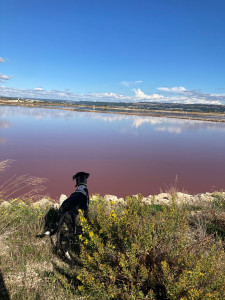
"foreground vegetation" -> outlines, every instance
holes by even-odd
[[[50,207],[35,207],[30,203],[15,199],[10,201],[11,205],[0,205],[0,275],[1,299],[47,299],[215,299],[225,299],[225,198],[223,193],[216,193],[211,203],[202,203],[197,205],[177,204],[175,193],[171,205],[142,204],[141,197],[135,198],[127,198],[124,204],[109,202],[98,196],[91,202],[88,222],[80,212],[80,223],[82,229],[76,240],[77,245],[72,261],[67,261],[58,255],[48,238],[39,239],[35,236],[43,231],[44,218]]]

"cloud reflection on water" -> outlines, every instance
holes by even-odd
[[[130,129],[134,131],[144,127],[151,126],[153,130],[160,132],[165,132],[177,134],[180,134],[185,131],[207,130],[212,129],[225,131],[225,123],[210,122],[206,121],[190,120],[170,118],[160,117],[143,116],[129,115],[106,113],[90,112],[81,112],[58,109],[37,108],[15,107],[4,106],[0,108],[1,116],[6,118],[11,115],[15,116],[16,115],[29,116],[33,117],[37,120],[42,120],[45,118],[58,118],[71,119],[75,117],[82,119],[84,118],[92,120],[97,120],[107,122],[118,122],[126,131]],[[0,122],[0,128],[7,128],[11,126],[10,122],[4,120]]]
[[[9,122],[0,120],[0,129],[3,128],[8,128],[12,126],[13,125]]]

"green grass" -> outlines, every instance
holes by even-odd
[[[161,299],[225,299],[225,244],[224,240],[225,220],[225,198],[223,193],[216,193],[213,202],[206,205],[177,205],[176,198],[171,205],[143,204],[140,199],[127,198],[124,205],[105,201],[100,197],[90,203],[89,222],[80,213],[80,222],[82,226],[82,231],[79,235],[80,249],[80,255],[76,254],[76,259],[70,263],[66,262],[57,254],[48,237],[40,239],[35,236],[43,231],[44,218],[50,207],[43,207],[35,208],[30,204],[15,200],[8,206],[0,206],[0,270],[5,286],[11,299]]]

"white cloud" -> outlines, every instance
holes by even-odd
[[[190,90],[190,91],[183,87],[174,87],[172,92],[179,91],[177,95],[166,96],[158,94],[147,95],[139,89],[132,89],[135,93],[134,101],[141,101],[141,100],[145,101],[154,102],[171,103],[192,104],[211,104],[218,105],[225,104],[225,95],[223,94],[217,94],[216,96],[212,94],[207,94],[199,92],[200,91]],[[183,90],[182,95],[178,95],[182,92]]]
[[[133,85],[140,84],[144,81],[136,80],[138,81],[123,81],[122,80],[121,85],[128,87],[132,86]]]
[[[161,91],[170,92],[179,93],[187,91],[185,87],[174,87],[170,88],[166,87],[158,87],[160,88],[156,88]]]
[[[0,73],[0,80],[10,80],[8,79],[13,78],[13,76],[4,75]]]
[[[147,95],[138,88],[137,90],[135,89],[132,90],[135,92],[135,96],[136,100],[159,100],[163,98],[164,98],[164,96],[157,94]]]
[[[140,88],[131,90],[134,92],[134,96],[127,96],[123,94],[119,94],[111,92],[101,93],[100,92],[84,94],[74,93],[68,90],[60,91],[62,90],[46,90],[40,87],[35,88],[31,89],[21,89],[8,87],[4,86],[0,86],[0,96],[4,96],[24,98],[43,99],[53,99],[73,101],[90,101],[97,102],[95,101],[110,102],[137,102],[141,101],[150,102],[171,103],[192,104],[225,104],[225,94],[208,94],[202,93],[198,91],[189,91],[184,88],[185,92],[175,95],[147,94],[143,92]],[[181,90],[181,87],[178,89]]]
[[[118,94],[110,92],[111,93],[95,93],[83,94],[73,93],[67,90],[63,91],[57,90],[46,90],[42,88],[26,89],[21,89],[13,88],[2,86],[0,86],[0,96],[18,97],[22,98],[53,99],[61,100],[76,101],[91,101],[96,102],[94,101],[114,102],[112,101],[119,102],[129,102],[131,101],[131,97],[125,96],[122,94]]]
[[[40,87],[38,87],[33,89],[36,91],[43,91],[44,89]]]
[[[1,56],[0,59],[0,63],[4,63],[5,61]]]

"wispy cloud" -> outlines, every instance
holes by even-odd
[[[4,63],[5,61],[1,56],[0,59],[0,63]]]
[[[167,96],[163,96],[165,97],[163,98],[169,102],[176,103],[195,104],[225,104],[225,95],[224,93],[218,94],[214,94],[204,93],[199,90],[189,90],[182,86],[179,87],[177,86],[169,88],[170,87],[158,87],[157,89],[163,92],[168,92]],[[172,95],[169,94],[172,93]]]
[[[82,94],[74,93],[70,91],[66,90],[63,91],[59,90],[47,90],[40,87],[39,87],[32,89],[21,89],[8,87],[4,86],[0,86],[0,95],[3,96],[10,97],[14,97],[40,99],[53,99],[73,101],[99,101],[114,102],[112,101],[119,102],[129,102],[131,97],[126,96],[122,94],[110,93],[97,93],[99,92],[94,93]]]
[[[8,79],[13,78],[13,76],[4,75],[0,73],[0,80],[10,80]]]
[[[166,87],[158,87],[157,89],[161,91],[169,92],[180,93],[187,91],[185,87],[176,87],[178,86],[170,88]]]
[[[174,90],[172,93],[162,94],[157,93],[149,94],[143,92],[140,88],[136,89],[132,89],[135,95],[129,96],[110,92],[102,93],[97,92],[84,94],[74,93],[68,90],[47,90],[41,87],[37,87],[32,89],[22,89],[7,87],[2,85],[0,88],[0,96],[40,99],[53,99],[73,101],[90,101],[97,102],[95,101],[110,102],[138,102],[142,101],[147,102],[173,103],[192,104],[225,104],[225,93],[217,94],[211,94],[203,93],[197,90],[188,90],[184,87],[169,88]],[[6,81],[5,75],[4,78]]]
[[[140,84],[144,81],[136,80],[138,81],[123,81],[122,80],[121,85],[128,87],[129,87],[133,86],[137,84]]]
[[[34,88],[34,91],[43,91],[44,89],[40,87],[36,87],[38,88]]]

